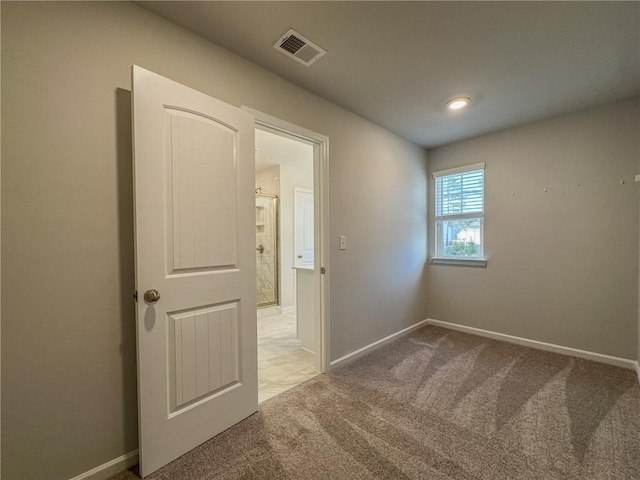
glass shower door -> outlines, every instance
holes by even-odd
[[[278,200],[277,196],[264,194],[256,194],[256,261],[257,283],[257,308],[279,305],[279,279],[278,256]]]

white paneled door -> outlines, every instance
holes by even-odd
[[[294,192],[294,245],[295,254],[294,265],[299,266],[314,266],[314,198],[313,191],[295,187]]]
[[[257,411],[257,366],[254,205],[254,120],[251,114],[139,67],[133,66],[133,102],[136,246],[137,323],[140,460],[141,475],[145,476]]]

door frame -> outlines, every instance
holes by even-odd
[[[314,322],[315,346],[315,369],[321,373],[330,372],[330,271],[327,267],[330,263],[329,181],[329,137],[288,122],[243,105],[242,109],[254,115],[255,119],[255,128],[271,133],[307,143],[313,145],[314,197],[314,259],[316,267],[314,271],[314,296],[316,305]]]

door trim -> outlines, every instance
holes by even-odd
[[[330,271],[330,233],[329,210],[329,137],[288,122],[243,105],[242,109],[254,115],[256,128],[271,133],[312,144],[314,155],[314,234],[315,238],[314,253],[316,267],[314,271],[316,308],[315,313],[315,350],[320,354],[315,356],[315,369],[322,373],[327,373],[330,369]],[[325,274],[320,273],[321,268],[325,268]]]

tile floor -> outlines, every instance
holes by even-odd
[[[317,375],[313,365],[313,355],[300,349],[300,342],[296,336],[296,310],[261,318],[258,318],[258,401],[262,402],[299,384]]]

